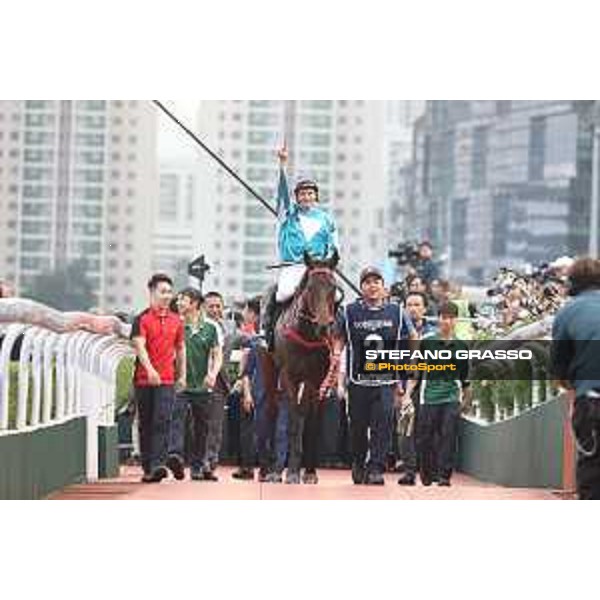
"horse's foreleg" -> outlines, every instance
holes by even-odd
[[[321,407],[316,390],[312,390],[311,396],[307,398],[306,413],[304,424],[303,441],[303,446],[304,452],[303,457],[305,469],[305,476],[315,474],[314,480],[306,481],[308,483],[316,483],[316,473],[318,465],[319,453],[319,443],[321,419]]]
[[[289,403],[288,404],[288,471],[286,481],[289,483],[300,483],[300,472],[302,464],[303,452],[303,434],[305,417],[303,404],[298,403],[297,399],[300,392],[300,385],[287,385]]]

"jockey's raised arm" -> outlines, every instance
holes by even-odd
[[[287,217],[292,204],[290,197],[286,171],[284,166],[281,164],[279,175],[279,179],[277,189],[277,195],[276,206],[278,219],[281,221]]]

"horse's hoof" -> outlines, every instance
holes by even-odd
[[[304,472],[302,479],[303,483],[306,484],[310,485],[314,485],[318,484],[318,477],[316,472]]]
[[[287,471],[286,476],[285,483],[288,484],[293,485],[297,485],[301,483],[300,476],[301,475],[297,472],[291,472]]]

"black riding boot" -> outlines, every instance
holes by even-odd
[[[267,332],[267,340],[268,348],[269,352],[274,352],[275,348],[275,333],[277,322],[281,314],[283,306],[279,303],[274,301],[271,309],[269,326]]]
[[[272,352],[274,348],[274,334],[276,315],[276,309],[277,305],[276,300],[276,293],[273,289],[268,295],[265,305],[262,317],[262,328],[268,351]]]

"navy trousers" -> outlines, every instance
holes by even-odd
[[[135,387],[135,396],[138,415],[141,460],[144,473],[149,474],[159,466],[164,466],[169,455],[174,454],[183,455],[184,432],[186,403],[176,396],[173,386],[166,385],[155,387]]]
[[[353,465],[366,468],[371,472],[384,473],[387,455],[391,440],[393,413],[393,385],[371,387],[361,386],[351,383],[348,385],[350,430]]]

